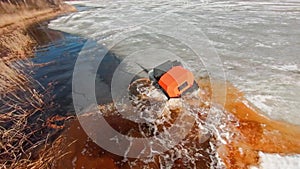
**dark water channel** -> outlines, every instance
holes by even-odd
[[[74,110],[72,96],[72,79],[74,67],[78,56],[81,50],[84,46],[87,40],[81,37],[63,32],[50,29],[47,26],[48,22],[45,22],[30,28],[30,31],[33,37],[38,41],[38,45],[36,49],[34,58],[31,59],[34,65],[33,72],[33,78],[39,82],[45,89],[49,91],[53,101],[56,106],[52,113],[63,115],[75,115]],[[98,69],[96,83],[100,83],[102,84],[96,85],[96,94],[98,103],[101,104],[107,103],[111,101],[110,91],[110,84],[113,73],[119,62],[118,58],[112,53],[108,52],[104,57]],[[103,46],[99,45],[95,42],[97,48],[104,48]]]

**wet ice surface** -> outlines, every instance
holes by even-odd
[[[261,161],[262,159],[261,167],[264,169],[299,169],[300,165],[299,161],[300,157],[300,155],[290,156],[281,156],[278,154],[268,154],[260,153]]]
[[[71,15],[54,20],[50,24],[51,28],[82,35],[88,38],[92,38],[101,39],[100,43],[109,46],[118,35],[125,34],[127,30],[138,29],[140,24],[145,24],[153,19],[165,13],[171,13],[169,17],[164,18],[162,22],[157,22],[150,26],[158,26],[162,29],[168,30],[168,26],[176,26],[176,22],[187,22],[191,24],[197,23],[199,27],[208,37],[222,60],[228,80],[232,82],[245,93],[248,99],[253,102],[269,116],[276,119],[283,120],[297,124],[300,124],[300,116],[298,116],[300,105],[299,88],[300,70],[299,65],[300,17],[299,2],[295,1],[277,1],[272,1],[184,1],[149,1],[145,2],[139,1],[93,1],[80,3],[92,7]],[[126,44],[115,51],[119,56],[127,54],[140,49],[144,44],[140,43],[137,43],[129,48]],[[188,54],[183,52],[180,56],[184,57]],[[193,30],[190,30],[190,34],[193,35]]]
[[[222,60],[229,81],[230,81],[245,93],[247,98],[269,116],[276,119],[283,120],[300,125],[300,118],[299,114],[300,106],[300,61],[299,56],[300,50],[299,46],[300,42],[300,2],[290,0],[250,1],[196,1],[149,1],[145,2],[139,1],[96,1],[84,2],[84,4],[91,7],[74,14],[60,18],[51,22],[49,27],[70,33],[79,34],[87,38],[92,38],[101,39],[99,42],[109,46],[118,35],[128,28],[132,29],[141,24],[142,24],[163,13],[172,11],[171,17],[164,20],[164,22],[160,22],[162,28],[168,29],[168,26],[176,26],[176,22],[187,22],[191,24],[197,23],[210,40]],[[263,162],[262,167],[267,168],[299,168],[298,156],[290,158],[280,157],[289,161],[280,160],[276,166],[270,167],[267,165],[273,163],[279,156],[268,156],[262,154]],[[124,44],[113,52],[120,56],[125,55],[138,49],[144,46],[144,44],[135,43],[134,47]],[[185,52],[180,53],[182,57],[188,57]],[[190,30],[192,36],[194,30]],[[187,9],[181,10],[184,6]]]

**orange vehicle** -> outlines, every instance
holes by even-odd
[[[152,80],[157,87],[157,85],[161,88],[168,98],[175,98],[179,97],[186,92],[198,89],[198,86],[194,79],[193,73],[183,67],[180,62],[176,61],[168,61],[154,68],[152,69],[154,70],[149,71],[150,80]]]

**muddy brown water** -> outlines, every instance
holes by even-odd
[[[97,129],[102,127],[102,123],[97,123],[97,119],[100,118],[98,114],[92,112],[80,117],[80,124],[78,120],[70,122],[70,127],[63,134],[66,138],[66,143],[72,143],[67,149],[68,154],[61,159],[57,161],[56,166],[59,168],[80,168],[84,167],[95,168],[195,168],[228,168],[232,169],[237,168],[246,168],[252,165],[259,165],[259,157],[258,152],[289,154],[300,153],[300,128],[297,126],[269,119],[263,116],[256,108],[246,104],[242,93],[229,84],[227,90],[228,90],[227,101],[225,106],[226,112],[223,120],[221,124],[213,124],[219,130],[219,134],[233,134],[227,141],[225,137],[220,137],[226,140],[226,143],[220,142],[220,138],[213,131],[207,140],[203,142],[199,141],[203,129],[200,129],[194,126],[180,146],[148,159],[134,159],[121,157],[106,151],[100,147],[89,138],[81,126],[81,124],[88,124],[92,127],[93,131],[88,131],[97,133]],[[110,125],[122,134],[133,136],[139,136],[141,132],[139,125],[118,115],[117,110],[110,107],[114,104],[106,104],[100,107],[101,111],[106,113],[105,118]],[[171,158],[176,153],[180,154],[183,150],[187,150],[188,154],[179,158]],[[199,85],[204,89],[209,87],[208,81],[204,80]],[[219,156],[224,163],[224,166],[219,166],[215,163]],[[199,119],[205,119],[205,116],[199,112]],[[227,130],[220,130],[221,125]],[[192,101],[188,104],[194,105]]]
[[[170,152],[166,152],[162,155],[153,157],[149,163],[149,159],[124,159],[124,157],[118,156],[106,151],[91,140],[82,128],[78,120],[70,121],[68,127],[63,133],[66,138],[64,146],[71,144],[67,149],[68,154],[54,163],[57,168],[145,168],[187,168],[187,166],[198,168],[209,168],[215,164],[217,152],[227,168],[244,168],[249,165],[257,165],[259,162],[258,152],[277,153],[287,154],[300,153],[300,130],[298,126],[292,125],[282,122],[272,120],[261,115],[262,113],[252,105],[245,101],[243,94],[231,85],[227,85],[227,89],[228,93],[225,108],[228,114],[234,115],[235,119],[226,121],[228,131],[234,135],[231,140],[227,140],[229,144],[217,144],[217,137],[213,135],[207,141],[200,144],[197,140],[199,131],[195,128],[190,132],[182,149],[190,150],[189,155],[193,158],[194,162],[183,158],[177,158],[174,160],[170,158],[166,158]],[[37,65],[33,71],[33,76],[37,80],[44,86],[49,88],[53,95],[53,101],[57,106],[53,114],[58,114],[63,116],[70,115],[74,115],[74,111],[72,103],[71,91],[72,73],[75,61],[86,39],[62,32],[49,30],[44,23],[31,32],[40,40],[40,45],[36,51],[36,56],[31,60]],[[128,132],[134,130],[138,136],[140,127],[135,123],[116,115],[106,117],[106,119],[113,128],[118,129],[120,133],[128,134]],[[106,56],[106,61],[98,77],[100,82],[107,86],[110,86],[113,69],[120,63],[114,54],[110,53]],[[108,87],[108,92],[101,89],[96,90],[99,104],[106,106],[111,102],[111,97],[106,94],[110,92]],[[91,114],[92,115],[81,118],[88,123],[92,123],[91,119],[95,119],[95,115]],[[198,84],[209,91],[209,84],[205,80]],[[211,144],[214,144],[218,148],[213,150]],[[97,127],[101,127],[101,124],[96,124]]]

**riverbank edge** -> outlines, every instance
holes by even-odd
[[[59,6],[51,7],[45,9],[35,10],[24,10],[15,14],[7,15],[0,15],[0,20],[4,23],[1,19],[5,17],[8,21],[4,26],[0,26],[0,87],[1,106],[0,115],[1,126],[0,133],[2,139],[0,149],[0,168],[16,169],[33,168],[48,168],[51,163],[62,155],[59,151],[62,147],[60,141],[62,138],[58,135],[61,129],[51,128],[50,124],[54,123],[58,119],[54,118],[28,125],[28,119],[38,117],[38,113],[42,113],[46,109],[44,101],[45,97],[44,92],[38,92],[35,88],[36,83],[31,77],[22,70],[23,66],[26,62],[13,62],[33,57],[34,51],[39,41],[30,32],[30,28],[42,22],[48,21],[62,15],[68,14],[76,11],[76,7],[66,4],[60,4]],[[53,143],[50,141],[52,134],[55,139]],[[43,132],[51,129],[51,133]],[[39,136],[45,133],[45,138]],[[35,142],[33,138],[37,138]],[[17,94],[22,92],[22,95]]]
[[[14,60],[27,58],[33,56],[34,48],[37,44],[36,38],[30,36],[28,29],[31,26],[40,22],[50,20],[61,15],[67,14],[69,13],[76,12],[76,8],[73,6],[67,4],[63,4],[58,7],[45,9],[41,10],[27,11],[22,12],[27,14],[23,16],[22,13],[13,15],[10,21],[0,25],[0,61],[5,61],[3,62]],[[0,16],[3,17],[8,17],[6,16]]]

